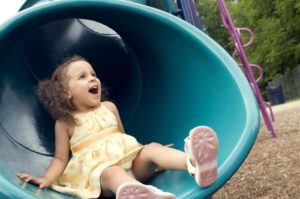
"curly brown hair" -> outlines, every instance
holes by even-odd
[[[40,101],[43,105],[50,113],[53,119],[63,121],[69,124],[73,125],[75,124],[75,120],[72,114],[76,109],[72,102],[68,97],[66,91],[68,90],[67,85],[68,85],[67,70],[69,65],[74,62],[79,61],[86,61],[86,59],[78,55],[73,55],[73,56],[66,58],[62,64],[58,65],[51,78],[52,79],[47,79],[39,82],[37,88],[37,94]]]

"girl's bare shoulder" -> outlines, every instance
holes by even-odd
[[[118,111],[117,110],[117,107],[116,106],[113,102],[109,101],[105,101],[101,102],[101,103],[110,110],[114,112]]]
[[[73,132],[74,127],[67,123],[61,120],[56,120],[55,125],[55,132],[58,133],[65,133],[69,135],[69,137],[71,137]]]

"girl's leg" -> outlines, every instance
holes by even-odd
[[[110,195],[111,192],[116,193],[118,189],[122,184],[130,182],[136,183],[140,183],[138,181],[127,174],[127,173],[122,167],[118,166],[112,166],[107,168],[102,172],[102,173],[100,177],[101,185],[104,195]]]
[[[186,160],[186,155],[184,152],[168,147],[166,147],[160,144],[156,143],[152,143],[147,145],[140,151],[140,152],[133,162],[132,170],[136,178],[137,179],[141,181],[147,180],[155,171],[157,168],[157,166],[163,169],[168,169],[185,170],[187,169]]]
[[[112,196],[112,192],[116,194],[116,199],[125,199],[138,198],[151,199],[155,198],[166,199],[175,199],[176,197],[172,194],[162,191],[151,186],[144,185],[128,175],[126,171],[122,167],[118,166],[113,166],[105,169],[100,176],[102,192],[102,196],[107,197]]]
[[[218,141],[216,133],[211,128],[204,126],[198,126],[191,130],[188,138],[185,143],[185,149],[187,153],[182,152],[178,150],[167,147],[161,145],[156,143],[152,143],[145,146],[134,160],[132,170],[134,174],[137,179],[143,181],[148,179],[153,173],[156,170],[157,166],[166,169],[187,170],[187,163],[189,163],[189,171],[195,178],[198,185],[202,187],[206,187],[214,183],[217,177],[217,159]]]

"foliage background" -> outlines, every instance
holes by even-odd
[[[280,75],[285,73],[297,66],[300,62],[300,0],[255,0],[226,0],[226,4],[236,27],[249,27],[254,33],[255,37],[253,45],[245,50],[250,63],[261,65],[264,71],[264,78],[260,83],[260,87],[264,96],[267,82],[277,79]],[[197,8],[201,18],[206,33],[227,50],[231,54],[235,50],[229,34],[223,25],[217,4],[217,0],[198,0],[197,3]],[[242,35],[242,40],[246,43],[248,39],[246,35]]]

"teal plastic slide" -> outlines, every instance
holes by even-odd
[[[206,125],[211,127],[217,132],[219,140],[218,167],[219,174],[216,183],[205,189],[199,188],[187,172],[167,170],[159,173],[152,178],[149,183],[163,190],[174,193],[180,199],[195,199],[209,197],[226,183],[241,165],[251,149],[256,138],[260,124],[260,116],[256,100],[249,84],[243,73],[228,53],[214,41],[195,27],[169,13],[138,3],[119,0],[61,0],[57,1],[28,1],[16,16],[0,27],[0,194],[0,198],[71,198],[48,189],[40,190],[36,186],[19,180],[14,176],[19,172],[29,172],[35,175],[42,175],[54,154],[53,121],[37,100],[35,89],[38,81],[49,77],[57,63],[67,56],[78,53],[90,61],[109,93],[109,99],[115,102],[119,109],[127,133],[135,136],[141,143],[158,142],[164,144],[173,143],[175,148],[183,150],[184,140],[190,129],[198,125]]]

